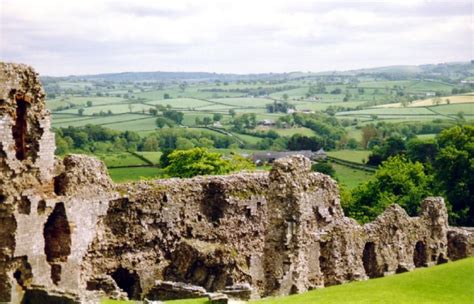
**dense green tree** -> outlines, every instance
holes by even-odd
[[[270,150],[275,151],[283,151],[287,149],[288,142],[288,138],[286,137],[280,137],[273,140],[271,147],[270,145]]]
[[[287,113],[289,109],[293,109],[296,107],[286,101],[280,102],[275,100],[274,102],[266,105],[267,112],[272,113],[276,113],[280,112],[283,113]]]
[[[439,147],[439,152],[436,158],[434,166],[435,174],[437,182],[445,193],[448,200],[452,207],[451,219],[453,223],[460,225],[474,226],[474,126],[456,126],[440,133],[437,139]]]
[[[216,122],[222,120],[223,116],[221,113],[214,113],[213,116],[213,121]]]
[[[59,155],[63,155],[67,153],[71,147],[66,139],[62,137],[58,136],[56,136],[56,149],[55,153]]]
[[[159,151],[159,142],[157,137],[155,136],[149,136],[144,139],[142,151]]]
[[[80,131],[72,135],[75,137],[72,137],[74,141],[74,147],[77,148],[85,148],[89,142],[89,138],[87,133],[83,131]]]
[[[206,116],[206,117],[203,118],[203,124],[206,126],[210,125],[212,121],[212,120],[211,118]]]
[[[409,215],[413,216],[417,214],[419,210],[420,203],[424,198],[433,194],[432,189],[432,180],[431,176],[425,174],[424,168],[422,164],[418,162],[411,162],[404,157],[399,155],[390,158],[381,165],[375,174],[374,179],[360,185],[352,191],[352,202],[347,207],[349,215],[363,222],[367,222],[372,220],[386,209],[390,205],[396,203],[405,209]]]
[[[163,116],[168,119],[178,124],[181,124],[184,117],[184,114],[181,112],[174,110],[168,109],[164,111],[163,112]]]
[[[204,138],[199,138],[198,142],[198,146],[204,148],[213,148],[215,143],[214,142],[212,139],[207,138],[203,137]]]
[[[311,166],[312,171],[319,172],[330,176],[334,178],[336,173],[335,170],[330,163],[326,162],[316,162]]]
[[[228,173],[234,170],[238,170],[246,166],[241,164],[244,160],[234,158],[233,161],[224,159],[221,154],[207,151],[206,149],[198,148],[187,150],[176,150],[167,156],[169,165],[165,169],[166,173],[174,177],[188,178],[198,175],[202,175],[223,174]],[[245,162],[249,162],[246,159]]]
[[[181,150],[188,150],[194,148],[194,145],[192,141],[186,138],[180,137],[178,137],[176,141],[176,149]]]
[[[417,161],[422,163],[426,166],[431,167],[438,153],[438,145],[435,139],[428,139],[424,140],[416,138],[413,138],[408,141],[406,145],[406,153],[408,158],[412,161]]]
[[[359,146],[359,144],[356,139],[352,138],[350,138],[347,143],[346,146],[347,149],[351,149],[354,150],[358,148]]]
[[[290,150],[296,151],[301,150],[307,150],[316,151],[323,147],[323,141],[320,137],[316,136],[314,136],[310,137],[299,134],[295,134],[288,140],[288,144],[287,148]]]
[[[389,157],[404,153],[406,148],[405,146],[405,142],[402,138],[397,136],[387,138],[380,146],[377,146],[373,149],[371,154],[369,155],[367,163],[370,165],[377,166],[383,161],[389,158]]]
[[[235,117],[232,122],[234,130],[238,131],[242,131],[244,129],[253,129],[256,127],[257,123],[256,118],[256,114],[254,113],[245,113],[245,114]]]
[[[161,129],[162,128],[167,125],[167,121],[168,122],[166,118],[162,117],[158,117],[155,121],[156,126]]]

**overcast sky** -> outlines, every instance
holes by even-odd
[[[0,0],[0,60],[31,64],[43,75],[91,74],[105,72],[140,71],[199,71],[243,73],[342,70],[389,65],[435,63],[469,60],[473,59],[473,0],[432,1],[410,0],[364,1],[268,0],[37,0]]]

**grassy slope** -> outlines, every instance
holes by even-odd
[[[96,154],[95,156],[100,158],[105,163],[107,167],[114,167],[137,166],[143,166],[148,165],[146,162],[132,154],[127,152],[122,152],[124,153],[114,153],[100,154]]]
[[[143,179],[157,179],[162,177],[162,172],[159,168],[153,167],[136,167],[134,168],[109,168],[108,171],[113,181],[119,183],[124,182],[135,181]]]
[[[367,160],[369,155],[370,155],[371,151],[367,150],[338,150],[336,151],[329,151],[326,153],[330,156],[344,160],[355,162],[363,164],[362,160]]]
[[[167,301],[164,303],[175,304],[208,304],[209,302],[207,298],[202,298],[200,299],[195,299],[179,300]],[[125,301],[109,300],[105,299],[101,301],[101,304],[130,304],[135,303],[137,302],[129,301]]]
[[[159,164],[160,156],[161,158],[162,152],[160,151],[149,152],[147,151],[143,151],[139,152],[135,152],[138,154],[142,156],[155,165]]]
[[[424,269],[418,269],[412,272],[382,278],[336,286],[288,297],[264,299],[254,303],[282,304],[291,303],[305,304],[314,303],[328,304],[333,303],[391,303],[395,304],[408,303],[455,303],[459,304],[466,303],[474,304],[474,258],[470,258],[459,261]]]
[[[373,174],[365,171],[359,170],[345,166],[334,163],[330,165],[332,165],[336,172],[336,176],[340,183],[346,185],[350,189],[354,188],[361,183],[366,181],[372,178]]]
[[[474,304],[474,290],[473,286],[474,278],[474,257],[433,267],[417,269],[411,272],[366,281],[356,282],[310,291],[302,294],[284,297],[262,299],[249,303],[278,304],[310,304],[314,303],[323,304],[341,303],[362,304],[376,303],[395,304],[415,303],[446,304],[452,303],[461,304]],[[165,303],[182,304],[203,304],[208,303],[207,299],[192,299],[190,300],[169,301]],[[132,302],[103,300],[103,304],[133,303]]]

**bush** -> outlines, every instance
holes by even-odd
[[[314,164],[313,164],[311,168],[312,171],[319,172],[330,176],[334,178],[335,178],[335,171],[331,164],[327,162],[318,162]]]
[[[166,160],[168,164],[165,169],[165,171],[169,176],[176,177],[187,178],[199,175],[206,175],[225,174],[234,171],[254,168],[253,164],[242,157],[235,155],[229,159],[225,159],[220,153],[210,152],[208,150],[201,148],[195,148],[187,150],[176,150],[167,155]]]

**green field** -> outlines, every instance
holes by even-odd
[[[232,107],[259,107],[264,108],[266,104],[272,103],[274,101],[273,100],[265,98],[223,98],[219,99],[212,99],[212,101],[222,104],[224,104],[228,105]]]
[[[145,179],[157,179],[162,178],[163,174],[161,169],[154,167],[134,167],[130,168],[109,168],[108,171],[113,181],[119,183],[134,181]]]
[[[365,119],[363,118],[371,119],[375,116],[376,120],[383,120],[388,119],[394,121],[405,121],[403,120],[417,121],[439,119],[455,119],[460,111],[464,113],[466,119],[474,119],[474,103],[467,103],[463,104],[456,104],[422,107],[410,107],[388,108],[380,107],[361,110],[340,112],[336,114],[336,117],[341,118],[356,118]]]
[[[328,304],[338,304],[342,303],[355,304],[369,304],[373,303],[396,304],[474,304],[474,290],[473,286],[474,278],[474,257],[465,259],[427,268],[419,268],[414,271],[385,277],[350,283],[314,290],[301,294],[282,297],[267,298],[248,302],[258,304],[311,304],[315,303]],[[205,304],[209,301],[205,299],[196,299],[171,301],[165,303],[182,304]],[[102,304],[122,304],[134,302],[103,300]]]
[[[354,188],[361,183],[367,181],[373,177],[373,173],[369,172],[348,167],[340,164],[332,163],[332,165],[336,172],[336,176],[339,182],[344,185],[350,189]]]
[[[303,294],[278,298],[270,298],[250,303],[283,304],[308,304],[319,303],[324,304],[341,303],[366,304],[370,303],[401,304],[407,303],[414,304],[428,303],[433,304],[437,303],[442,304],[470,304],[474,303],[474,257],[428,268],[420,268],[410,272],[359,282],[350,283],[307,292]]]
[[[159,164],[159,161],[162,154],[163,153],[159,151],[147,152],[143,151],[141,152],[137,152],[135,153],[140,155],[155,165]]]
[[[200,299],[193,299],[175,300],[165,301],[165,303],[174,304],[208,304],[209,302],[207,298],[202,298]],[[101,304],[132,304],[137,302],[131,301],[127,301],[111,300],[105,299],[101,301]]]
[[[462,112],[465,114],[470,115],[474,115],[474,103],[469,103],[465,104],[459,104],[443,105],[432,107],[429,108],[439,113],[446,115],[455,115],[460,112]]]
[[[308,136],[314,136],[315,134],[316,133],[312,130],[308,128],[303,127],[299,127],[299,128],[277,129],[272,129],[276,132],[281,136],[286,136],[290,137],[295,134],[298,134]]]
[[[111,104],[101,105],[89,107],[84,107],[84,115],[88,115],[97,114],[101,112],[106,112],[110,110],[113,114],[133,113],[146,111],[144,112],[148,113],[149,108],[155,108],[152,106],[140,103],[119,103],[115,104]],[[70,109],[59,111],[59,113],[65,113],[74,114],[78,113],[78,108],[74,108]]]
[[[196,127],[196,119],[212,118],[214,113],[224,114],[221,122],[224,129],[231,130],[232,118],[229,114],[229,110],[233,110],[239,115],[246,113],[255,113],[258,121],[269,119],[275,121],[287,113],[267,113],[266,104],[283,99],[284,94],[288,95],[287,101],[299,110],[323,111],[332,106],[346,111],[336,113],[335,117],[346,123],[347,137],[361,141],[361,127],[367,124],[381,121],[398,122],[425,122],[437,119],[450,120],[454,123],[460,119],[460,111],[466,121],[474,119],[474,103],[456,104],[454,97],[459,96],[467,97],[469,93],[450,96],[453,85],[438,80],[434,81],[413,79],[409,80],[387,80],[378,76],[365,75],[351,76],[344,80],[344,76],[337,80],[331,79],[324,84],[326,93],[307,95],[311,87],[315,86],[322,80],[317,76],[306,73],[298,73],[293,76],[276,81],[259,80],[218,82],[210,81],[190,81],[184,90],[179,87],[179,81],[159,82],[110,82],[74,80],[58,80],[53,86],[61,88],[60,92],[47,99],[47,107],[53,111],[53,128],[64,128],[69,126],[80,127],[89,124],[98,125],[120,131],[133,131],[143,137],[157,130],[155,117],[150,115],[149,110],[161,105],[180,111],[184,114],[182,126],[192,128]],[[407,93],[416,94],[417,98],[425,99],[426,93],[440,92],[444,95],[453,99],[451,104],[438,106],[386,108],[371,105],[383,103],[400,103],[396,90],[401,88]],[[274,130],[281,136],[289,137],[295,134],[312,136],[317,133],[302,126],[289,129],[263,128],[256,129]],[[252,150],[263,138],[245,134],[234,134],[240,139],[239,143]],[[366,155],[345,156],[346,152],[335,152],[334,156],[357,162],[366,159]],[[130,162],[122,159],[105,159],[108,166]],[[341,175],[348,173],[348,184],[355,185],[353,174],[342,169]],[[341,90],[341,94],[330,94],[336,88]],[[349,101],[342,102],[347,93],[350,95]],[[84,108],[84,114],[78,115],[79,108]],[[168,94],[172,97],[164,100],[164,94]],[[277,89],[282,91],[264,92]],[[92,106],[87,106],[88,101],[92,102]],[[150,160],[155,164],[157,159]]]
[[[91,101],[93,106],[97,106],[111,104],[125,103],[126,102],[123,98],[115,97],[85,97],[73,96],[75,97],[59,98],[51,99],[47,101],[47,106],[50,110],[54,110],[60,107],[68,106],[73,105],[77,107],[74,113],[77,113],[77,109],[81,107],[86,107],[88,101]]]
[[[255,136],[233,132],[234,136],[235,136],[239,139],[240,139],[249,144],[256,144],[263,139],[260,138]]]
[[[174,108],[197,108],[210,105],[212,104],[207,101],[201,100],[202,99],[188,98],[177,98],[173,99],[164,99],[149,101],[146,102],[146,104],[155,106],[158,105],[166,106],[169,105]]]
[[[358,163],[362,164],[367,160],[369,155],[370,155],[371,151],[367,150],[339,150],[337,151],[329,151],[326,153],[330,156],[340,159],[344,160]]]
[[[101,159],[105,163],[108,168],[118,167],[135,166],[144,166],[148,165],[145,161],[136,156],[132,154],[127,152],[122,152],[124,153],[114,153],[100,154],[96,154],[95,156]]]

